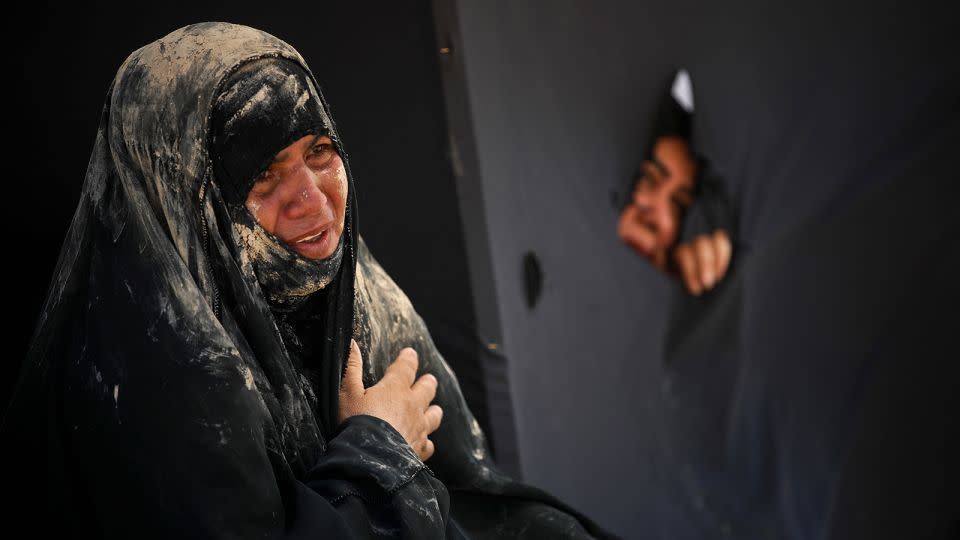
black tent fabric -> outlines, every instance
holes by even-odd
[[[954,5],[937,0],[910,2],[456,2],[457,18],[440,35],[451,35],[450,72],[462,67],[474,136],[506,351],[513,362],[521,452],[530,478],[577,494],[583,506],[632,538],[942,538],[956,529],[957,158],[960,64]],[[646,267],[640,272],[614,243],[615,208],[650,142],[642,140],[655,122],[656,94],[681,66],[691,73],[695,110],[689,134],[730,197],[737,246],[728,280],[700,299]],[[522,298],[521,257],[531,251],[539,254],[547,286],[539,310],[530,310]],[[606,377],[592,416],[558,395],[579,395],[584,362]],[[569,463],[588,461],[593,454],[615,457],[604,462],[623,474],[619,483],[591,470],[575,478],[555,475]],[[593,435],[588,443],[556,453],[570,426]],[[542,410],[565,411],[563,428],[537,421]],[[671,314],[662,313],[659,294],[675,289]],[[662,335],[658,323],[669,316],[669,328]]]
[[[664,441],[657,458],[664,467],[660,481],[667,501],[666,535],[672,538],[948,538],[957,531],[960,501],[957,496],[958,375],[956,335],[960,264],[956,151],[960,121],[960,67],[953,56],[957,46],[938,9],[872,6],[865,12],[846,5],[822,14],[803,7],[720,11],[709,8],[684,23],[695,39],[684,45],[683,64],[690,71],[697,103],[692,132],[698,152],[708,157],[737,203],[736,236],[741,244],[727,281],[699,300],[677,292],[665,341]],[[687,236],[705,227],[701,220],[688,225]]]

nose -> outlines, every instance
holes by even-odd
[[[663,190],[649,189],[639,189],[633,193],[633,201],[635,206],[638,210],[639,217],[643,224],[653,232],[659,236],[660,232],[669,231],[672,227],[671,204]]]
[[[286,197],[287,201],[284,207],[284,212],[287,219],[293,220],[320,213],[327,203],[327,197],[322,188],[322,182],[320,176],[307,166],[301,166],[293,173],[294,177],[290,183],[290,190]]]

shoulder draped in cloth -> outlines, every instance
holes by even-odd
[[[220,184],[210,154],[212,105],[224,81],[256,59],[285,59],[302,67],[315,89],[319,86],[302,57],[290,45],[262,31],[223,22],[188,25],[133,52],[120,67],[107,96],[79,202],[67,234],[15,394],[2,423],[5,464],[24,477],[7,485],[16,518],[35,532],[49,526],[76,536],[122,537],[317,538],[401,536],[411,538],[501,537],[554,538],[606,535],[585,518],[543,492],[505,477],[490,461],[484,436],[462,398],[457,380],[435,348],[426,327],[405,296],[372,257],[358,236],[355,192],[347,158],[324,99],[316,93],[350,180],[341,261],[332,279],[293,312],[276,309],[263,290],[224,185]],[[363,351],[365,384],[374,384],[403,346],[418,350],[421,373],[431,372],[440,380],[436,401],[445,411],[442,427],[433,436],[436,452],[427,467],[389,424],[372,416],[357,416],[337,425],[338,391],[352,336]]]

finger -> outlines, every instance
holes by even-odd
[[[345,372],[341,384],[341,388],[342,392],[352,395],[363,394],[365,390],[362,379],[362,354],[356,341],[351,338],[351,346],[350,353],[348,357]]]
[[[716,259],[713,246],[712,237],[705,235],[700,235],[694,241],[693,246],[697,261],[698,276],[700,281],[705,289],[711,289],[716,281]]]
[[[433,455],[435,450],[434,443],[429,439],[425,439],[419,446],[416,450],[418,455],[422,461],[426,461]]]
[[[701,289],[697,270],[696,259],[692,247],[686,244],[676,247],[674,254],[674,258],[682,280],[685,286],[692,295],[700,295]]]
[[[716,247],[717,259],[717,276],[718,280],[724,277],[727,271],[732,255],[732,247],[728,234],[722,229],[718,229],[714,234],[714,243]]]
[[[424,408],[435,398],[438,382],[434,375],[427,373],[419,378],[412,387],[415,396],[424,404]]]
[[[427,434],[435,432],[440,426],[442,422],[443,410],[439,405],[433,404],[428,407],[424,415],[427,427]]]
[[[402,349],[395,360],[387,369],[384,375],[384,379],[395,379],[402,384],[404,388],[409,388],[415,381],[418,364],[418,357],[416,351],[409,347]]]

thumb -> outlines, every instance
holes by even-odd
[[[362,379],[362,357],[361,352],[357,343],[354,339],[351,339],[351,348],[341,385],[341,392],[348,394],[358,394],[362,395],[365,391]]]

